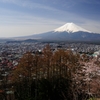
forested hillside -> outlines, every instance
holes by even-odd
[[[80,55],[71,51],[59,50],[52,52],[49,45],[47,45],[40,54],[38,51],[35,55],[34,53],[28,52],[21,58],[17,67],[13,72],[12,76],[12,81],[14,85],[15,97],[18,100],[86,100],[92,97],[99,97],[100,95],[100,86],[99,81],[100,77],[96,74],[95,70],[92,72],[95,72],[95,74],[91,73],[89,73],[89,67],[87,67],[87,66],[90,61],[90,59],[85,55]],[[94,60],[94,67],[96,67],[100,66],[100,61]]]

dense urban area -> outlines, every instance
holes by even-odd
[[[22,94],[19,92],[20,93],[16,93],[20,90],[15,89],[18,85],[15,86],[14,80],[12,81],[14,75],[13,74],[14,71],[21,66],[21,60],[20,59],[24,58],[25,54],[26,54],[29,54],[30,57],[30,52],[33,56],[34,55],[36,54],[44,56],[42,54],[45,50],[47,45],[48,46],[49,44],[50,50],[52,53],[53,54],[57,53],[59,51],[60,53],[65,51],[72,52],[74,58],[73,54],[74,55],[80,55],[81,59],[79,60],[80,66],[81,64],[82,69],[77,69],[78,72],[74,73],[74,77],[72,77],[72,80],[74,80],[75,89],[77,86],[77,90],[73,90],[76,91],[77,91],[78,96],[76,98],[73,96],[73,98],[75,99],[68,98],[70,99],[66,99],[67,97],[63,92],[63,91],[59,94],[63,95],[58,97],[60,98],[53,97],[55,98],[55,100],[86,100],[92,98],[100,98],[100,46],[99,44],[75,43],[68,43],[62,42],[56,43],[36,42],[22,42],[20,43],[13,42],[9,43],[0,43],[0,100],[52,100],[54,99],[47,99],[45,95],[45,98],[42,93],[41,95],[36,91],[38,90],[35,90],[34,97],[31,97],[29,93],[29,98],[26,94],[27,97],[25,98],[24,92],[28,90],[27,88],[25,91],[25,87]],[[55,76],[51,75],[47,77],[45,74],[47,73],[44,74],[45,79],[52,77],[51,76],[56,77],[55,73],[54,75]],[[42,76],[38,76],[38,72],[35,74],[37,74],[38,80],[42,77],[43,78]],[[66,77],[63,75],[60,72],[61,76],[59,77]],[[58,72],[60,70],[63,72],[63,69],[59,69],[58,68]],[[36,80],[36,78],[33,74],[33,79]],[[18,99],[18,96],[23,97],[23,98]],[[38,84],[37,81],[34,81],[37,83],[33,83],[36,85]],[[38,99],[37,96],[40,96],[41,99]],[[57,73],[57,69],[55,67],[56,74]],[[20,80],[22,76],[19,74]],[[60,62],[63,64],[64,62],[65,61]],[[32,81],[28,80],[28,83]],[[49,73],[50,71],[52,69],[49,69]],[[71,95],[69,94],[71,98],[72,96],[72,95]],[[71,56],[71,52],[70,54],[69,57]],[[41,66],[42,65],[41,63],[43,62],[40,62]],[[46,92],[48,91],[45,91],[46,95],[47,93]],[[25,60],[23,60],[23,61],[24,63]],[[57,54],[58,56],[59,54],[59,53]],[[26,55],[26,59],[27,57],[27,55]],[[32,59],[30,58],[28,58],[28,59]],[[24,83],[23,87],[25,85]],[[73,84],[72,86],[74,87]],[[23,94],[24,96],[21,95]],[[42,70],[42,68],[40,69]],[[42,71],[40,72],[42,73]],[[20,81],[22,81],[21,79]],[[20,86],[22,86],[21,84]],[[21,89],[23,89],[22,87]],[[41,89],[43,89],[42,87]],[[66,94],[68,94],[67,92]],[[63,51],[60,51],[61,50]],[[68,87],[68,84],[67,85]],[[44,97],[41,97],[42,96]]]

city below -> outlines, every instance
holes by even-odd
[[[70,51],[74,54],[79,54],[82,58],[85,54],[87,56],[88,62],[84,62],[83,60],[82,65],[83,63],[85,67],[83,67],[85,70],[85,80],[87,83],[88,79],[91,79],[92,81],[92,86],[94,86],[91,90],[92,94],[96,94],[96,93],[100,96],[97,92],[97,90],[97,89],[100,88],[99,80],[100,82],[99,78],[94,79],[94,78],[92,80],[92,77],[96,77],[100,77],[100,49],[100,44],[96,44],[82,43],[76,43],[58,42],[47,42],[49,43],[43,42],[28,42],[21,42],[9,41],[11,42],[0,43],[0,75],[0,84],[1,90],[0,88],[0,93],[3,93],[5,91],[9,99],[9,94],[13,99],[10,100],[16,100],[13,98],[15,98],[13,94],[14,94],[12,80],[11,82],[12,76],[12,71],[16,69],[18,65],[20,60],[23,56],[25,53],[30,52],[34,55],[35,54],[42,54],[44,48],[48,45],[50,46],[50,50],[54,53],[60,50],[69,51]],[[99,64],[95,64],[96,62],[99,63]],[[90,78],[89,74],[90,75],[91,73],[91,78]],[[97,83],[94,82],[96,81]],[[96,85],[99,84],[98,86]]]

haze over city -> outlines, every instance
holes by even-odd
[[[72,22],[90,31],[100,33],[100,10],[99,12],[100,6],[100,1],[98,0],[77,0],[73,1],[75,0],[0,0],[0,37],[10,37],[23,36],[30,35],[38,33],[42,33],[44,32],[51,31],[54,29],[55,29],[60,26],[69,22]]]

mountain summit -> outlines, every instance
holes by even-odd
[[[54,32],[65,32],[72,33],[82,31],[83,32],[87,32],[91,33],[91,32],[85,29],[81,28],[82,27],[75,25],[77,24],[71,23],[66,23],[66,24],[54,30]]]
[[[100,42],[100,34],[98,33],[94,33],[87,30],[83,28],[80,28],[82,27],[75,25],[77,24],[72,23],[68,23],[58,28],[53,31],[43,33],[39,34],[35,34],[31,36],[25,37],[29,39],[31,38],[32,39],[42,40],[45,41],[43,40],[50,41],[57,41],[55,40],[60,41],[81,41],[79,42],[83,41],[96,42],[94,41]]]

